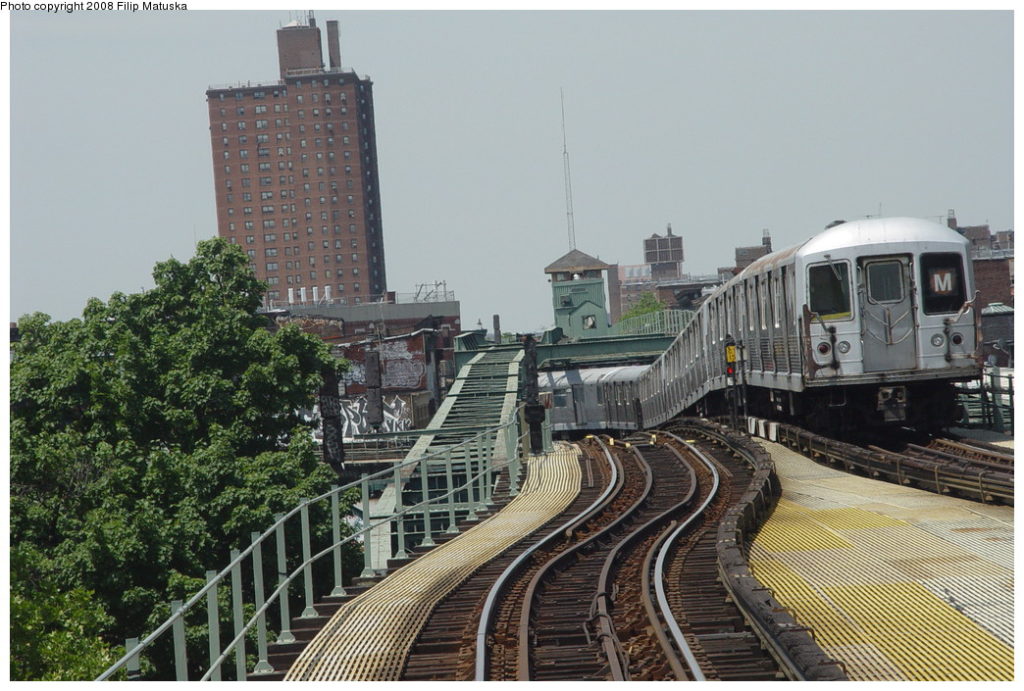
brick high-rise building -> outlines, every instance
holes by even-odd
[[[212,87],[207,90],[216,193],[219,234],[247,251],[257,276],[269,284],[266,307],[320,303],[358,304],[385,295],[386,283],[371,80],[341,67],[337,21],[327,21],[328,67],[324,67],[320,30],[310,12],[306,25],[295,21],[277,31],[280,79],[273,83]]]

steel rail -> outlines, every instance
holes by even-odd
[[[720,484],[720,477],[716,466],[708,457],[690,443],[671,433],[660,432],[671,437],[684,446],[709,469],[713,477],[712,487],[704,502],[694,510],[693,514],[682,522],[663,543],[655,563],[655,587],[659,606],[662,615],[672,634],[673,639],[691,670],[691,675],[694,681],[707,681],[673,613],[665,591],[664,565],[668,554],[678,538],[692,523],[700,517],[717,495]]]
[[[601,640],[608,660],[613,680],[618,681],[629,681],[628,666],[624,671],[616,658],[614,665],[612,661],[618,651],[614,645],[617,641],[616,633],[609,623],[612,619],[609,609],[611,572],[617,563],[620,553],[664,523],[669,516],[684,509],[692,501],[697,489],[696,475],[692,467],[673,447],[665,445],[667,449],[676,456],[681,465],[688,473],[688,490],[683,499],[660,513],[634,531],[614,547],[606,558],[598,582],[598,609],[602,627],[608,627],[607,635]],[[650,558],[650,549],[642,570],[642,590],[641,600],[650,618],[649,578],[648,569]],[[655,635],[664,646],[665,638],[659,622],[651,618]],[[665,648],[669,663],[677,673],[681,670],[675,655]],[[630,448],[639,459],[644,460],[635,442]],[[664,535],[654,543],[660,545]]]
[[[645,469],[645,487],[637,501],[610,523],[580,542],[553,556],[535,572],[522,598],[523,604],[520,612],[519,633],[519,645],[517,659],[517,672],[520,681],[528,681],[530,668],[529,653],[529,645],[523,643],[530,641],[529,629],[533,600],[541,581],[556,564],[579,552],[582,547],[598,540],[610,530],[626,520],[631,513],[648,497],[654,480],[649,465]],[[625,485],[625,469],[616,457],[615,462],[622,472],[614,489],[613,495],[608,498],[608,504],[619,495]],[[597,436],[593,437],[606,453],[610,455],[608,448]],[[609,436],[613,445],[615,440]],[[602,505],[601,510],[608,508]]]
[[[731,600],[765,647],[790,679],[798,681],[815,680],[846,679],[845,670],[841,677],[823,676],[813,676],[806,674],[807,662],[801,663],[795,659],[789,646],[783,645],[778,636],[782,634],[806,631],[811,641],[815,641],[813,633],[808,627],[800,626],[796,621],[773,632],[750,607],[750,603],[733,589],[731,582],[722,568],[722,555],[719,551],[719,568],[722,578],[722,583],[730,594]],[[757,472],[757,462],[750,450],[732,443],[726,435],[719,431],[701,426],[696,432],[702,435],[719,441],[736,453]],[[834,661],[821,660],[821,665],[834,664]],[[721,529],[719,529],[719,543],[721,546]],[[760,497],[763,488],[756,491]],[[774,603],[774,593],[770,596]],[[776,601],[775,606],[782,607]]]
[[[598,440],[603,450],[611,472],[609,483],[605,490],[588,508],[553,531],[521,554],[503,571],[489,591],[481,613],[476,636],[476,647],[474,677],[475,681],[486,681],[488,677],[487,668],[489,662],[487,640],[492,627],[497,605],[506,584],[536,552],[562,535],[568,536],[579,525],[585,522],[600,510],[617,489],[620,479],[618,463],[614,460],[607,448]]]

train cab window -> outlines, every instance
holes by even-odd
[[[834,262],[813,266],[808,269],[809,309],[817,314],[823,319],[843,319],[851,316],[849,277],[849,271],[847,263]]]
[[[562,408],[567,407],[568,403],[568,389],[555,389],[552,394],[553,407]]]
[[[923,288],[923,309],[926,314],[949,313],[958,311],[966,300],[961,255],[954,253],[932,253],[921,255],[920,261],[921,269],[921,281]]]
[[[873,262],[866,265],[868,299],[875,303],[900,302],[903,298],[902,264],[898,261],[884,261],[882,262]]]

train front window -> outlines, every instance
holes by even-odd
[[[849,273],[847,263],[834,262],[810,267],[808,273],[809,308],[823,319],[839,319],[851,317],[849,278]]]
[[[903,298],[902,264],[898,261],[872,262],[866,266],[868,295],[869,299],[876,303],[900,302]]]
[[[932,253],[921,255],[920,262],[924,313],[935,314],[957,312],[965,302],[965,292],[962,259],[960,255],[955,253]]]

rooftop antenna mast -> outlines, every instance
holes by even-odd
[[[570,250],[576,249],[572,199],[572,195],[570,165],[566,142],[565,118],[564,109],[564,90],[560,89],[563,139],[563,161],[567,216],[567,225]]]

